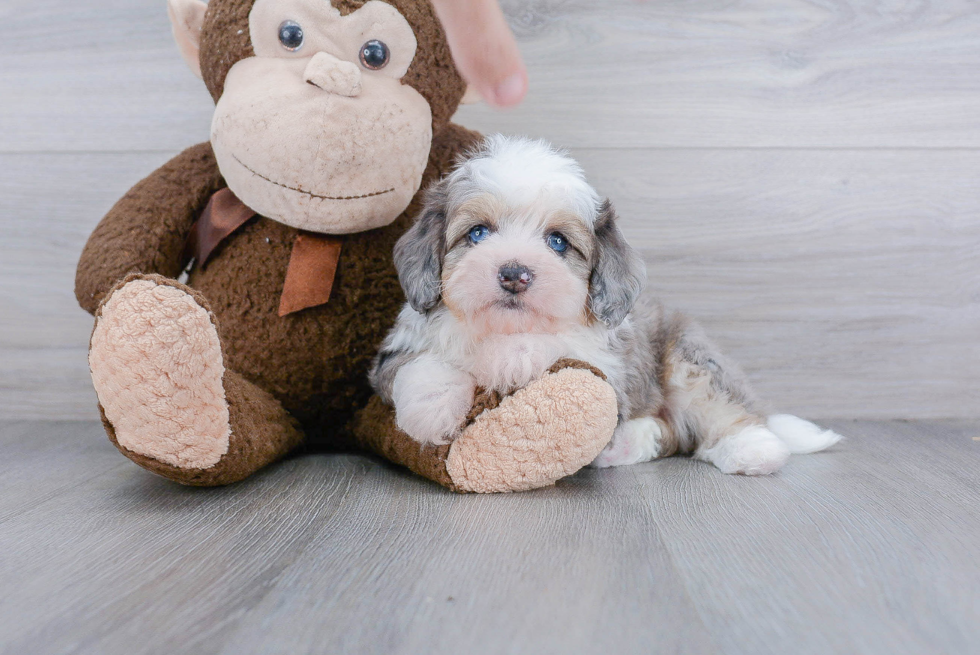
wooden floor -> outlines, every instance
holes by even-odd
[[[184,488],[143,471],[117,453],[94,422],[0,423],[0,650],[5,653],[341,653],[849,653],[980,653],[980,422],[827,422],[849,438],[829,452],[793,458],[781,473],[767,479],[724,476],[705,464],[679,458],[619,469],[583,472],[550,489],[515,495],[459,496],[373,459],[355,455],[307,454],[282,463],[240,485],[218,489]]]

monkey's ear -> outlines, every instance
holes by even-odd
[[[482,101],[483,99],[481,95],[474,86],[468,84],[463,96],[460,101],[460,105],[472,104],[476,104]]]
[[[596,261],[590,279],[590,307],[593,314],[609,328],[618,326],[631,311],[642,289],[646,276],[645,264],[633,248],[629,245],[616,223],[616,216],[610,202],[606,199],[600,209],[600,214],[595,226],[597,246]]]
[[[168,0],[168,14],[172,24],[173,33],[180,52],[185,61],[198,78],[202,78],[199,55],[201,32],[207,7],[207,3],[200,0]]]
[[[427,191],[425,206],[415,223],[398,241],[394,249],[394,261],[402,288],[410,305],[419,313],[425,313],[437,305],[441,296],[441,278],[442,262],[445,255],[446,199],[445,182],[439,182]]]

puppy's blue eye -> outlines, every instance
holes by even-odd
[[[558,253],[564,253],[568,247],[568,240],[560,233],[556,232],[548,235],[547,240],[548,246]]]
[[[473,227],[469,232],[468,235],[469,240],[474,244],[478,243],[486,238],[490,235],[490,231],[488,227],[481,225]]]

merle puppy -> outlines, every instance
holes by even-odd
[[[614,210],[586,181],[578,163],[542,141],[491,136],[452,173],[429,189],[425,209],[396,246],[395,263],[408,301],[382,347],[370,377],[375,390],[395,408],[398,426],[420,443],[445,444],[459,433],[478,386],[506,393],[529,383],[564,356],[585,361],[603,370],[617,394],[620,421],[610,443],[593,464],[600,467],[632,464],[683,452],[711,463],[725,473],[768,474],[780,468],[792,453],[815,452],[836,443],[841,436],[791,415],[766,415],[758,405],[744,375],[715,348],[697,325],[640,293],[645,279],[645,266],[618,229]]]

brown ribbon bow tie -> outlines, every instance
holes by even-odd
[[[328,303],[340,257],[342,238],[304,231],[300,231],[295,238],[280,299],[278,315],[283,316],[308,308]],[[196,265],[203,267],[216,247],[258,213],[249,208],[227,188],[223,188],[212,195],[204,211],[192,228],[187,241],[186,254],[195,258]]]

